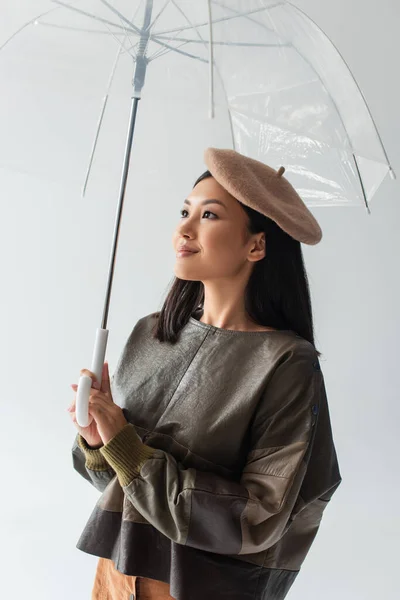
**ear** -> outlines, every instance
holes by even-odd
[[[254,244],[250,252],[250,259],[253,261],[258,261],[264,258],[265,256],[265,234],[263,233],[262,232],[261,237],[255,239]]]

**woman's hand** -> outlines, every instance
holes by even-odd
[[[80,371],[80,375],[89,375],[95,383],[92,386],[89,398],[89,419],[90,423],[87,427],[83,428],[76,423],[75,414],[72,416],[78,430],[90,446],[95,446],[100,447],[102,443],[106,444],[122,430],[128,422],[125,417],[121,408],[114,403],[112,396],[109,375],[108,364],[106,361],[103,367],[101,384],[100,389],[95,374],[85,368]],[[75,412],[76,394],[74,400],[69,410]],[[70,386],[77,392],[77,383]],[[93,420],[90,421],[91,416]]]
[[[72,403],[67,410],[71,413],[72,420],[81,436],[85,439],[89,446],[93,448],[100,448],[103,444],[97,428],[97,424],[93,417],[89,414],[89,425],[85,427],[82,427],[77,423],[75,411],[76,399],[76,392]],[[72,389],[77,392],[78,384],[71,384]],[[96,379],[93,373],[92,379]],[[93,384],[91,390],[94,391]],[[87,371],[88,375],[91,372]]]

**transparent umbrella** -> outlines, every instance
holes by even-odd
[[[224,145],[277,168],[284,164],[287,177],[308,206],[361,205],[370,212],[369,203],[387,174],[395,177],[370,111],[360,89],[345,62],[330,40],[310,18],[289,2],[265,0],[86,0],[65,2],[53,0],[42,13],[21,23],[21,27],[0,45],[0,81],[4,92],[0,98],[0,168],[56,181],[74,193],[80,190],[84,195],[91,178],[103,176],[100,162],[97,166],[96,159],[105,138],[110,161],[127,130],[117,212],[105,303],[101,326],[97,331],[91,370],[100,380],[108,338],[107,321],[118,237],[134,135],[137,148],[149,137],[169,136],[173,148],[176,131],[180,131],[180,141],[189,143],[205,114],[216,123],[207,145],[213,145],[216,129],[224,134]],[[77,421],[82,427],[88,424],[88,401],[91,378],[80,377],[77,398]],[[140,117],[135,131],[138,103],[142,98]]]

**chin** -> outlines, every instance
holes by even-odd
[[[194,272],[187,268],[181,268],[178,266],[177,268],[176,264],[173,270],[176,277],[182,280],[191,281],[197,281],[201,280],[199,278],[194,276]]]

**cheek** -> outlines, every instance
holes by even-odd
[[[211,226],[211,223],[208,228],[204,227],[199,233],[199,240],[204,251],[215,250],[226,250],[227,246],[232,244],[232,238],[235,234],[233,232],[231,227],[225,227],[220,224],[217,226]]]
[[[222,232],[213,231],[209,231],[203,233],[200,240],[201,246],[205,254],[212,253],[212,252],[221,251],[226,245],[224,241],[226,237]]]
[[[204,250],[204,252],[218,252],[220,256],[225,256],[227,257],[236,255],[239,251],[239,233],[231,227],[218,227],[220,228],[211,229],[203,233],[201,242]]]
[[[221,231],[216,234],[213,233],[204,237],[206,238],[201,242],[202,246],[203,257],[208,267],[215,268],[218,272],[222,267],[222,271],[229,271],[233,268],[241,261],[241,257],[239,247],[239,243],[236,237],[238,234],[231,231]]]

